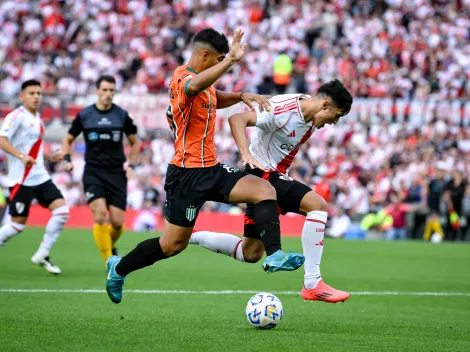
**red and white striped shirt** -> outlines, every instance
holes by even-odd
[[[270,99],[271,105],[270,111],[261,112],[257,110],[257,117],[256,130],[252,137],[250,147],[250,151],[254,158],[272,171],[286,174],[299,149],[308,139],[312,134],[315,127],[312,122],[305,122],[299,103],[299,99],[310,98],[310,96],[301,94],[276,95]]]
[[[44,127],[39,114],[34,115],[25,108],[21,106],[6,116],[0,131],[0,136],[7,137],[11,144],[25,155],[29,155],[36,160],[36,164],[28,170],[25,167],[21,160],[8,154],[8,171],[7,186],[11,187],[17,184],[22,184],[26,186],[35,186],[43,183],[51,178],[45,167],[44,162],[43,144],[42,142],[44,134]]]

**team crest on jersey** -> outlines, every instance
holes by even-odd
[[[23,212],[25,208],[25,204],[22,202],[16,202],[15,207],[18,214],[24,213]]]
[[[196,216],[196,208],[193,206],[191,206],[186,209],[186,218],[190,221],[194,220]]]
[[[112,131],[112,139],[114,142],[118,142],[120,141],[121,133],[120,131]]]

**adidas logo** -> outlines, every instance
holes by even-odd
[[[321,241],[315,244],[315,246],[323,246],[324,244],[324,240]]]
[[[289,134],[288,133],[287,137],[291,137],[291,138],[296,136],[295,130],[294,130]]]

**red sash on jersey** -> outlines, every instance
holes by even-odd
[[[41,121],[40,130],[40,134],[38,139],[34,144],[31,149],[28,155],[30,156],[36,161],[41,145],[43,141],[44,132],[44,128],[42,123]],[[12,200],[27,177],[31,170],[31,168],[35,165],[31,165],[33,166],[27,167],[25,165],[25,169],[23,177],[21,183],[18,183],[15,185],[10,193],[10,198],[9,196],[10,201]]]

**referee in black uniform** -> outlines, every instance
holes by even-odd
[[[104,261],[110,256],[116,252],[115,245],[122,233],[127,199],[127,180],[134,177],[133,171],[139,155],[139,142],[137,136],[137,128],[129,113],[113,103],[113,98],[116,91],[116,82],[113,76],[103,75],[96,82],[97,103],[87,107],[80,111],[74,120],[63,143],[63,150],[66,171],[72,170],[73,166],[71,162],[71,146],[76,137],[83,133],[86,145],[85,162],[86,162],[83,177],[83,184],[86,198],[94,218],[93,236]],[[123,139],[124,133],[132,146],[129,158],[129,167],[124,170],[125,157],[123,145]],[[109,210],[110,224],[107,224],[107,212]]]

